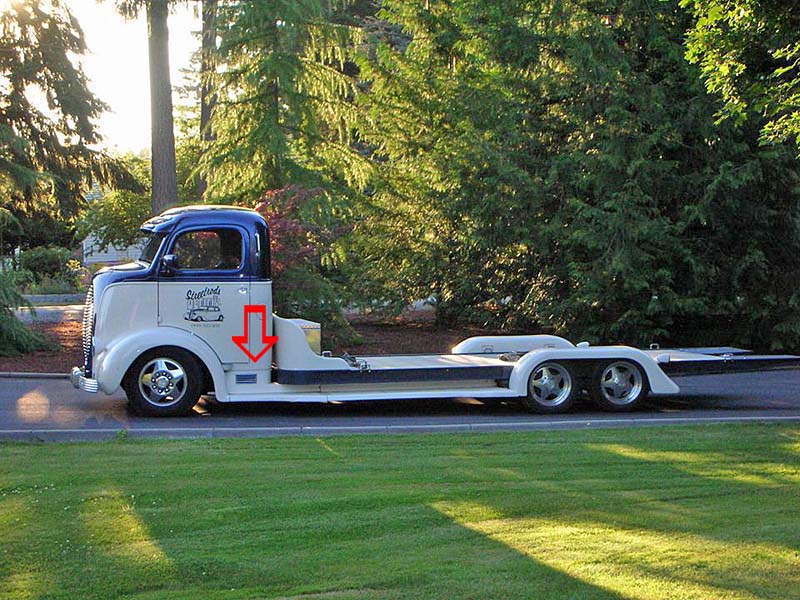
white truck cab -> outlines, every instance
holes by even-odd
[[[87,294],[83,324],[84,365],[72,369],[72,384],[85,391],[113,394],[122,386],[132,408],[145,415],[172,416],[189,413],[201,395],[213,393],[219,402],[315,402],[465,397],[519,399],[528,409],[549,413],[567,411],[580,391],[586,390],[600,408],[615,411],[631,410],[640,405],[649,393],[674,394],[680,390],[666,372],[725,371],[738,366],[748,370],[800,364],[799,357],[756,357],[736,348],[714,348],[691,351],[640,350],[625,346],[590,347],[550,335],[485,336],[466,339],[444,355],[331,356],[319,350],[319,324],[299,319],[284,319],[272,313],[269,227],[263,218],[252,209],[205,205],[170,209],[141,226],[148,240],[138,261],[97,272]]]

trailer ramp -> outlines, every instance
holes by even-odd
[[[658,363],[660,368],[669,376],[684,376],[749,372],[795,368],[800,368],[800,356],[788,355],[758,355],[749,350],[732,347],[705,347],[699,348],[653,349],[644,351]]]

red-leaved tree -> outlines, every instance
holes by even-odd
[[[270,227],[274,312],[285,317],[300,317],[320,322],[323,330],[323,345],[327,347],[344,343],[354,343],[359,337],[342,316],[342,289],[330,277],[336,273],[340,257],[338,242],[349,230],[324,211],[326,203],[325,192],[319,188],[308,188],[297,185],[290,185],[279,189],[267,191],[255,204],[255,209],[264,216]]]

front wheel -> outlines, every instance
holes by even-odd
[[[618,412],[631,411],[639,407],[648,396],[649,388],[646,376],[640,366],[633,362],[625,360],[620,360],[599,365],[595,370],[589,390],[590,395],[597,406],[605,411]]]
[[[130,407],[137,413],[149,416],[179,416],[188,414],[197,402],[202,392],[203,374],[198,361],[192,354],[179,348],[167,347],[144,352],[130,367],[123,381],[123,387],[127,395]]]
[[[560,413],[569,410],[573,404],[575,393],[574,378],[569,368],[562,363],[552,362],[546,362],[536,367],[531,374],[528,383],[528,395],[523,401],[524,406],[531,411],[541,413]]]

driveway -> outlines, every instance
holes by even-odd
[[[203,400],[189,417],[170,419],[149,419],[131,415],[127,412],[123,393],[112,396],[86,394],[71,387],[68,381],[60,379],[0,379],[0,439],[43,440],[80,440],[111,439],[118,436],[143,437],[209,437],[260,436],[289,434],[326,435],[344,433],[446,431],[476,431],[638,426],[719,422],[800,420],[800,369],[772,372],[675,378],[682,389],[681,396],[653,398],[644,410],[628,414],[599,413],[587,402],[580,403],[573,413],[552,416],[530,414],[514,403],[499,401],[487,402],[467,399],[327,404],[291,404],[281,403],[225,405]]]
[[[282,403],[225,405],[203,400],[191,416],[174,419],[148,419],[128,414],[123,395],[86,394],[75,389],[64,379],[0,379],[0,439],[37,440],[82,440],[111,439],[121,435],[133,437],[221,437],[293,434],[317,435],[433,431],[475,431],[635,426],[742,421],[800,421],[800,369],[771,372],[675,378],[683,393],[677,397],[653,398],[644,410],[628,414],[597,413],[588,402],[580,403],[574,412],[564,415],[536,415],[528,413],[514,403],[499,401],[487,402],[467,399],[329,404],[288,404]]]

